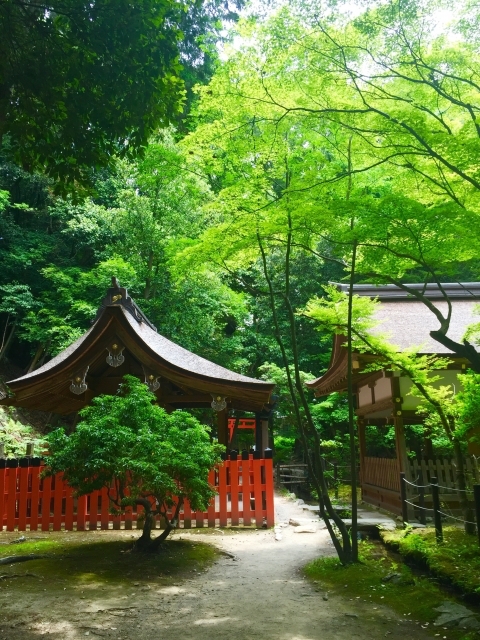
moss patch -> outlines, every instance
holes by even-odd
[[[409,568],[400,561],[396,562],[381,546],[367,541],[360,543],[360,563],[345,567],[335,558],[320,558],[305,566],[305,573],[311,580],[316,581],[318,590],[331,590],[341,596],[380,606],[387,606],[397,613],[414,621],[428,630],[432,627],[432,638],[440,629],[431,626],[439,614],[434,609],[450,597],[427,577],[414,576]],[[457,629],[448,629],[448,638],[468,640],[479,637],[475,633]],[[382,582],[382,579],[393,572],[399,574],[398,583]]]
[[[465,534],[462,530],[455,527],[444,527],[444,543],[437,544],[435,538],[435,531],[431,529],[417,530],[413,532],[407,529],[406,531],[381,532],[382,539],[388,547],[397,551],[406,558],[429,569],[435,576],[459,589],[463,594],[473,597],[480,602],[480,549],[477,537]]]
[[[164,548],[157,554],[132,553],[133,539],[129,536],[112,539],[112,532],[106,535],[100,532],[82,533],[78,532],[49,537],[45,540],[36,540],[14,545],[5,545],[0,548],[0,557],[33,553],[45,555],[45,558],[2,567],[2,575],[30,572],[63,589],[69,585],[77,587],[93,584],[125,585],[134,581],[165,584],[189,576],[211,564],[218,555],[218,551],[212,546],[199,542],[175,538],[166,541]]]

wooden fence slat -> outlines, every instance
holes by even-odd
[[[207,510],[208,526],[212,528],[216,527],[216,496],[214,496],[210,502]],[[209,482],[211,486],[215,486],[216,470],[212,469],[209,473]]]
[[[194,512],[195,526],[197,528],[202,528],[204,527],[205,513],[201,511],[196,511]]]
[[[43,479],[42,485],[43,485],[41,493],[41,531],[50,531],[50,513],[51,493],[52,477],[48,476]]]
[[[0,531],[3,531],[3,528],[6,524],[5,511],[6,506],[7,472],[7,468],[1,468],[0,471]]]
[[[40,508],[40,467],[33,467],[31,471],[31,504],[30,527],[30,531],[37,531],[38,527]]]
[[[230,483],[231,525],[236,527],[239,523],[239,473],[238,475],[239,459],[230,461]]]
[[[28,487],[29,469],[28,467],[20,467],[18,470],[18,482],[19,486],[18,497],[18,531],[26,531],[27,513]]]
[[[435,461],[436,472],[436,476],[438,480],[438,485],[439,483],[442,487],[446,485],[446,481],[443,470],[443,466],[440,459],[438,457]]]
[[[99,491],[95,490],[90,494],[89,507],[89,515],[88,519],[89,523],[89,530],[97,530],[98,518],[98,505]]]
[[[219,466],[219,483],[218,487],[219,503],[219,521],[221,527],[227,526],[227,492],[228,494],[227,485],[227,467],[230,463],[228,460],[226,463]]]
[[[77,512],[76,516],[77,528],[78,531],[85,531],[86,527],[87,511],[87,504],[88,500],[86,495],[78,496],[77,505]]]
[[[65,484],[63,480],[63,474],[57,474],[55,480],[55,487],[53,495],[53,499],[54,503],[53,508],[53,530],[57,531],[61,530],[62,526],[62,504],[64,492],[64,488]]]
[[[110,502],[107,488],[105,486],[101,492],[101,530],[108,530],[109,526],[110,516],[109,510]]]
[[[66,531],[73,531],[74,515],[74,505],[73,490],[69,485],[65,483],[65,510],[64,527]]]
[[[12,468],[12,467],[8,469],[8,478],[7,485],[8,489],[7,502],[7,531],[15,531],[15,523],[17,500],[17,467]]]
[[[242,470],[241,474],[242,478],[242,495],[243,517],[243,526],[251,526],[251,516],[252,514],[250,498],[251,494],[250,473],[251,460],[242,460]]]
[[[186,528],[190,529],[191,527],[192,513],[189,501],[185,499],[183,507],[184,519],[184,528]]]
[[[257,527],[261,527],[263,523],[262,485],[261,470],[264,460],[260,459],[261,460],[253,460],[254,482],[254,489],[253,487],[254,499],[255,521]]]
[[[274,490],[273,467],[273,459],[265,459],[265,482],[266,504],[266,522],[268,527],[273,527],[275,522],[274,505]]]

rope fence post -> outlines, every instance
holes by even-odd
[[[433,505],[436,539],[437,543],[443,542],[443,536],[441,516],[440,509],[440,503],[438,481],[437,477],[431,476],[431,485]]]
[[[475,484],[473,487],[475,505],[476,517],[476,524],[478,540],[480,546],[480,484]]]
[[[402,518],[404,523],[408,523],[408,514],[407,495],[406,484],[405,479],[406,481],[406,476],[405,472],[400,472],[400,486],[401,502]]]

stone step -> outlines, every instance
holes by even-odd
[[[358,531],[369,532],[375,531],[380,528],[392,531],[396,529],[396,524],[393,520],[386,518],[375,518],[377,517],[363,518],[363,517],[358,519],[357,523]],[[351,526],[353,520],[345,518],[343,521],[347,526]]]

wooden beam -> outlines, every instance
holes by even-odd
[[[217,420],[218,438],[218,442],[223,445],[228,446],[228,410],[224,408],[224,410],[217,412]]]
[[[394,408],[394,404],[391,398],[386,398],[378,402],[365,405],[356,409],[356,415],[367,418],[368,414],[375,413],[389,409],[391,409],[393,415]]]

